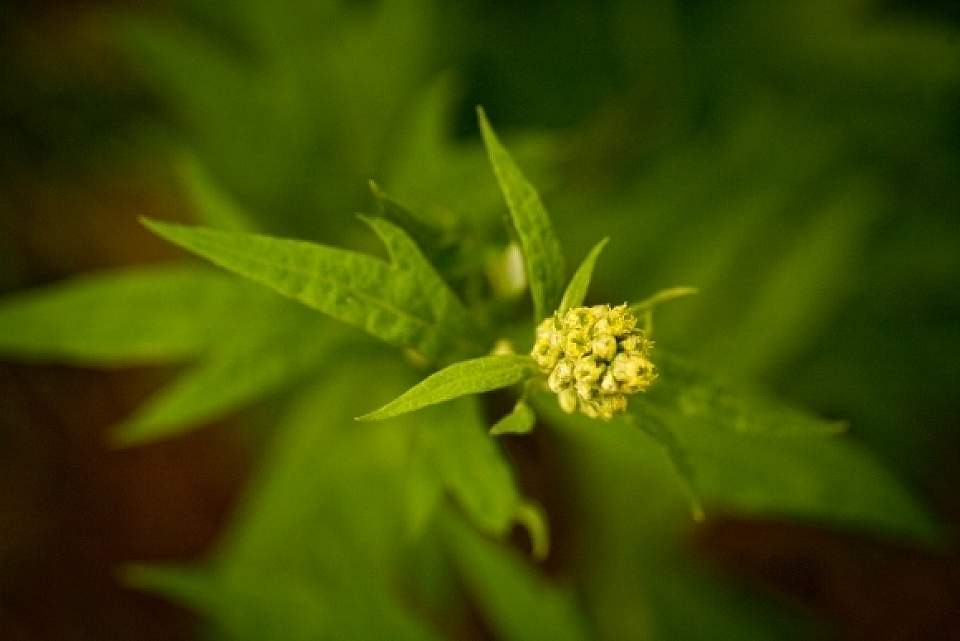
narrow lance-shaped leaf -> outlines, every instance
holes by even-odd
[[[259,304],[264,297],[256,288],[214,270],[179,264],[128,268],[121,270],[82,275],[53,285],[10,296],[0,303],[0,353],[30,360],[63,361],[100,365],[124,365],[173,362],[195,356],[238,330],[236,318],[252,306]]]
[[[144,220],[144,224],[167,240],[199,255],[222,267],[262,284],[346,323],[360,328],[391,345],[414,348],[430,360],[449,352],[475,352],[476,348],[466,336],[451,337],[447,327],[449,316],[436,316],[437,308],[416,285],[417,276],[377,258],[360,253],[303,241],[280,239],[263,235],[224,231]]]
[[[415,242],[403,229],[386,219],[361,216],[360,217],[379,237],[386,247],[393,263],[398,269],[410,277],[410,283],[428,303],[434,318],[441,318],[445,321],[439,328],[451,341],[468,336],[474,343],[480,338],[480,334],[464,305],[423,254]]]
[[[536,419],[534,412],[527,402],[521,399],[516,404],[510,413],[501,418],[489,431],[490,435],[517,434],[524,434],[529,433],[533,429]]]
[[[380,216],[389,220],[404,229],[414,240],[419,248],[428,256],[434,259],[450,247],[451,241],[444,227],[437,223],[413,212],[400,204],[389,195],[374,181],[370,180],[368,184],[371,191],[377,202]]]
[[[561,314],[572,308],[582,305],[591,281],[594,268],[600,254],[609,241],[608,237],[598,242],[590,251],[578,268],[567,287],[557,311]]]
[[[431,375],[388,404],[375,411],[361,417],[357,420],[381,420],[420,409],[427,406],[444,402],[461,396],[485,392],[519,383],[531,375],[537,367],[529,356],[510,354],[489,356],[458,362]]]
[[[564,260],[560,244],[553,230],[550,219],[537,191],[524,176],[511,156],[498,139],[482,108],[478,108],[479,125],[491,164],[504,196],[524,254],[526,270],[537,319],[545,318],[557,308],[564,285],[565,275]]]
[[[630,306],[630,311],[636,314],[640,314],[654,308],[660,304],[668,301],[687,296],[699,294],[699,290],[694,287],[680,286],[661,290],[639,302]]]
[[[278,304],[267,306],[245,319],[244,335],[228,341],[215,349],[198,363],[146,401],[135,414],[114,429],[112,437],[116,444],[126,446],[172,437],[200,426],[203,422],[218,418],[226,413],[298,383],[312,372],[320,370],[342,333],[328,323],[318,322],[316,315],[306,308],[277,297]]]

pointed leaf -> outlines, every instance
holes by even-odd
[[[32,361],[61,361],[100,365],[125,365],[173,362],[201,353],[217,341],[238,331],[236,319],[265,298],[257,289],[214,270],[186,265],[155,265],[129,268],[78,276],[56,284],[10,296],[0,301],[0,353]]]
[[[666,422],[692,475],[692,484],[705,510],[734,511],[761,516],[801,518],[830,525],[858,528],[886,536],[924,541],[936,540],[939,530],[928,514],[897,479],[882,466],[857,442],[845,435],[826,438],[805,435],[773,436],[766,434],[740,434],[717,430],[697,419],[679,418]]]
[[[257,229],[253,219],[235,203],[218,187],[202,165],[193,156],[187,155],[180,160],[177,168],[196,215],[204,224],[214,228],[235,231],[252,231]]]
[[[358,418],[358,420],[382,420],[466,395],[477,394],[509,386],[521,382],[535,372],[536,366],[530,356],[510,354],[489,356],[458,362],[431,375],[383,407]]]
[[[651,310],[662,303],[679,298],[691,295],[695,295],[699,293],[698,288],[681,286],[662,290],[639,302],[630,306],[630,311],[637,315]]]
[[[499,141],[482,108],[477,108],[479,123],[490,161],[504,196],[523,251],[528,280],[538,320],[550,315],[557,308],[563,288],[565,277],[564,259],[560,244],[554,233],[550,219],[537,191],[524,176],[508,152]]]
[[[361,220],[368,224],[379,237],[386,247],[392,262],[397,268],[409,276],[414,287],[419,291],[419,295],[428,300],[435,318],[445,319],[443,330],[449,335],[478,337],[478,332],[465,306],[423,254],[415,242],[403,229],[386,219],[360,216]]]
[[[489,431],[490,435],[517,434],[525,434],[531,432],[535,424],[536,417],[533,411],[527,403],[521,399],[515,405],[512,411],[499,420]]]
[[[697,419],[718,429],[741,433],[758,433],[778,435],[830,435],[846,430],[846,423],[825,420],[771,399],[752,390],[742,388],[710,373],[703,368],[669,352],[656,348],[652,354],[659,371],[659,378],[645,394],[630,400],[630,408],[642,415],[649,412],[659,416],[665,412]]]
[[[442,486],[456,499],[470,519],[480,529],[497,537],[505,534],[516,518],[520,500],[513,471],[497,443],[486,434],[475,399],[461,399],[447,405],[433,409],[420,426],[418,447],[426,451],[425,457]]]
[[[456,318],[454,308],[431,300],[418,287],[419,276],[372,256],[309,242],[274,238],[269,236],[217,230],[144,220],[144,224],[160,236],[223,267],[321,311],[343,322],[356,326],[392,345],[413,348],[432,360],[445,353],[476,351],[469,336],[452,335],[448,323]]]
[[[449,514],[442,520],[444,544],[452,551],[453,559],[466,587],[498,639],[509,641],[585,641],[594,637],[588,631],[583,614],[570,593],[553,585],[543,576],[514,553],[480,536],[454,516]]]
[[[379,216],[389,220],[406,231],[412,238],[425,255],[434,260],[450,248],[451,242],[444,227],[435,221],[429,220],[424,216],[417,214],[400,204],[389,195],[383,191],[377,183],[371,180],[369,184],[370,189],[377,202]]]
[[[121,424],[113,431],[113,440],[117,445],[129,446],[179,435],[245,405],[296,384],[324,365],[333,347],[343,333],[320,322],[312,312],[279,298],[280,305],[266,306],[260,318],[245,318],[245,335],[220,347],[142,405],[132,417]]]
[[[571,308],[582,305],[592,278],[592,274],[597,260],[603,249],[609,241],[609,236],[598,242],[590,251],[576,271],[565,291],[558,310],[561,315]]]

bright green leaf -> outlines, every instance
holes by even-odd
[[[538,320],[552,314],[558,305],[565,281],[565,267],[561,246],[554,233],[550,219],[537,191],[524,176],[508,152],[499,141],[482,108],[477,108],[481,131],[491,164],[504,196],[523,251],[528,280]]]
[[[432,309],[433,317],[444,319],[443,330],[446,334],[453,336],[470,336],[478,338],[479,333],[468,312],[461,301],[426,258],[412,238],[400,227],[385,219],[360,216],[362,220],[371,227],[387,248],[392,262],[398,269],[409,275],[420,296],[427,299]]]
[[[604,238],[592,248],[578,268],[564,293],[558,311],[562,314],[571,308],[582,305],[592,278],[593,271],[598,258],[603,249],[609,241],[609,238]]]
[[[431,375],[383,407],[358,418],[358,420],[382,420],[466,395],[477,394],[509,386],[520,382],[530,376],[536,369],[535,364],[529,356],[510,354],[487,356],[455,363]]]
[[[521,399],[515,405],[511,412],[503,417],[494,424],[489,431],[490,435],[517,434],[526,434],[532,431],[536,421],[536,417],[533,411],[527,403]]]
[[[262,292],[215,270],[177,264],[136,267],[78,276],[56,284],[7,297],[0,304],[0,353],[34,361],[60,361],[109,366],[174,362],[198,355],[226,336],[235,336],[241,329],[234,320],[265,299]]]
[[[413,348],[431,360],[451,352],[476,350],[469,337],[451,335],[451,323],[455,329],[459,311],[448,302],[432,300],[421,288],[421,275],[364,254],[303,241],[280,239],[262,235],[209,229],[145,220],[144,224],[160,236],[221,266],[332,316],[341,321],[360,328],[392,345]]]

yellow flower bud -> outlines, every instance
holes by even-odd
[[[572,413],[577,410],[578,398],[575,388],[569,387],[560,392],[558,395],[558,402],[562,410],[566,413]]]
[[[571,413],[577,410],[589,417],[609,420],[627,409],[627,395],[643,391],[649,387],[656,378],[655,367],[648,357],[653,345],[640,330],[636,329],[637,321],[625,304],[612,308],[606,304],[590,307],[579,307],[568,310],[561,318],[556,315],[541,322],[537,328],[537,337],[532,354],[541,370],[546,375],[548,388],[558,395],[558,401],[563,412]]]

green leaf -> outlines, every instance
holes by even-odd
[[[451,249],[452,241],[447,230],[439,223],[412,211],[400,204],[385,192],[381,188],[375,181],[369,180],[369,187],[378,204],[378,212],[380,216],[391,221],[406,231],[425,255],[435,260]]]
[[[690,287],[680,286],[661,290],[639,302],[630,306],[630,311],[636,314],[640,314],[652,309],[665,302],[687,296],[699,294],[698,288]]]
[[[510,155],[500,142],[487,119],[483,109],[478,107],[478,117],[482,135],[491,164],[504,196],[523,251],[527,275],[538,320],[547,317],[557,308],[564,285],[565,275],[564,259],[560,244],[554,233],[549,216],[536,190],[524,176]]]
[[[702,421],[684,418],[667,422],[692,473],[692,484],[706,510],[731,511],[776,518],[800,518],[830,525],[858,528],[886,536],[924,541],[936,541],[938,530],[928,514],[897,479],[881,465],[858,443],[848,436],[822,437],[801,435],[739,434],[717,430]]]
[[[177,167],[180,178],[186,190],[193,207],[195,215],[205,224],[214,228],[235,231],[252,231],[256,229],[254,221],[216,185],[203,166],[192,155],[186,155],[180,161]]]
[[[521,504],[513,472],[497,443],[486,434],[476,400],[467,398],[430,410],[417,433],[418,441],[416,447],[426,453],[424,459],[431,467],[438,481],[458,502],[475,525],[482,530],[496,536],[504,535],[514,522]]]
[[[608,236],[597,243],[590,251],[580,265],[564,292],[561,302],[557,311],[562,314],[571,308],[582,305],[588,289],[596,262],[603,249],[609,241]]]
[[[278,298],[279,305],[266,306],[261,313],[245,318],[245,334],[219,347],[140,407],[134,415],[113,430],[113,440],[117,445],[129,446],[179,435],[228,412],[298,383],[327,363],[333,346],[343,334],[325,323],[318,323],[315,314],[290,302]]]
[[[521,382],[532,374],[537,367],[531,358],[525,355],[510,354],[486,356],[455,363],[431,375],[383,407],[358,418],[358,420],[382,420],[466,395],[477,394],[509,386]]]
[[[394,639],[408,641],[429,641],[437,638],[382,591],[365,591],[366,585],[344,586],[335,593],[313,582],[284,574],[244,570],[227,573],[205,570],[164,566],[136,566],[127,569],[123,578],[127,584],[164,595],[197,611],[212,628],[226,639],[258,641],[264,639],[283,639],[287,641],[313,641],[317,639]]]
[[[533,411],[527,403],[521,399],[515,405],[511,412],[503,417],[490,429],[489,434],[494,436],[506,434],[526,434],[532,431],[536,421],[536,417]]]
[[[650,413],[659,416],[669,413],[701,421],[718,429],[739,433],[759,433],[783,435],[812,434],[829,435],[844,431],[846,423],[824,420],[792,407],[772,400],[761,394],[731,383],[678,356],[658,348],[653,351],[653,359],[659,370],[659,377],[651,388],[643,395],[630,399],[630,408],[641,415]]]
[[[144,220],[144,224],[160,236],[229,270],[262,284],[346,323],[360,328],[392,345],[413,348],[429,359],[452,353],[477,351],[471,337],[456,333],[462,313],[449,299],[435,300],[420,288],[424,280],[423,274],[393,265],[372,256],[304,241],[280,239],[263,235],[217,230]]]
[[[428,300],[434,317],[444,319],[443,331],[450,336],[469,336],[479,339],[479,332],[462,302],[425,257],[415,242],[403,229],[386,219],[366,217],[361,215],[361,219],[372,228],[387,248],[392,262],[398,269],[409,275],[413,286],[418,290],[418,295]]]
[[[583,615],[570,592],[555,586],[513,553],[480,536],[452,515],[447,515],[442,521],[445,546],[449,548],[465,586],[498,639],[509,641],[584,641],[594,637],[588,631]]]
[[[56,284],[7,297],[0,304],[0,353],[32,361],[60,361],[107,366],[162,363],[183,360],[203,352],[225,336],[233,336],[240,332],[236,319],[264,300],[264,295],[256,289],[214,270],[179,264],[135,267],[74,277]]]
[[[514,516],[516,522],[523,525],[527,531],[530,539],[532,555],[537,560],[544,560],[549,555],[550,547],[550,536],[547,518],[542,508],[537,504],[531,501],[521,501],[516,508]]]

